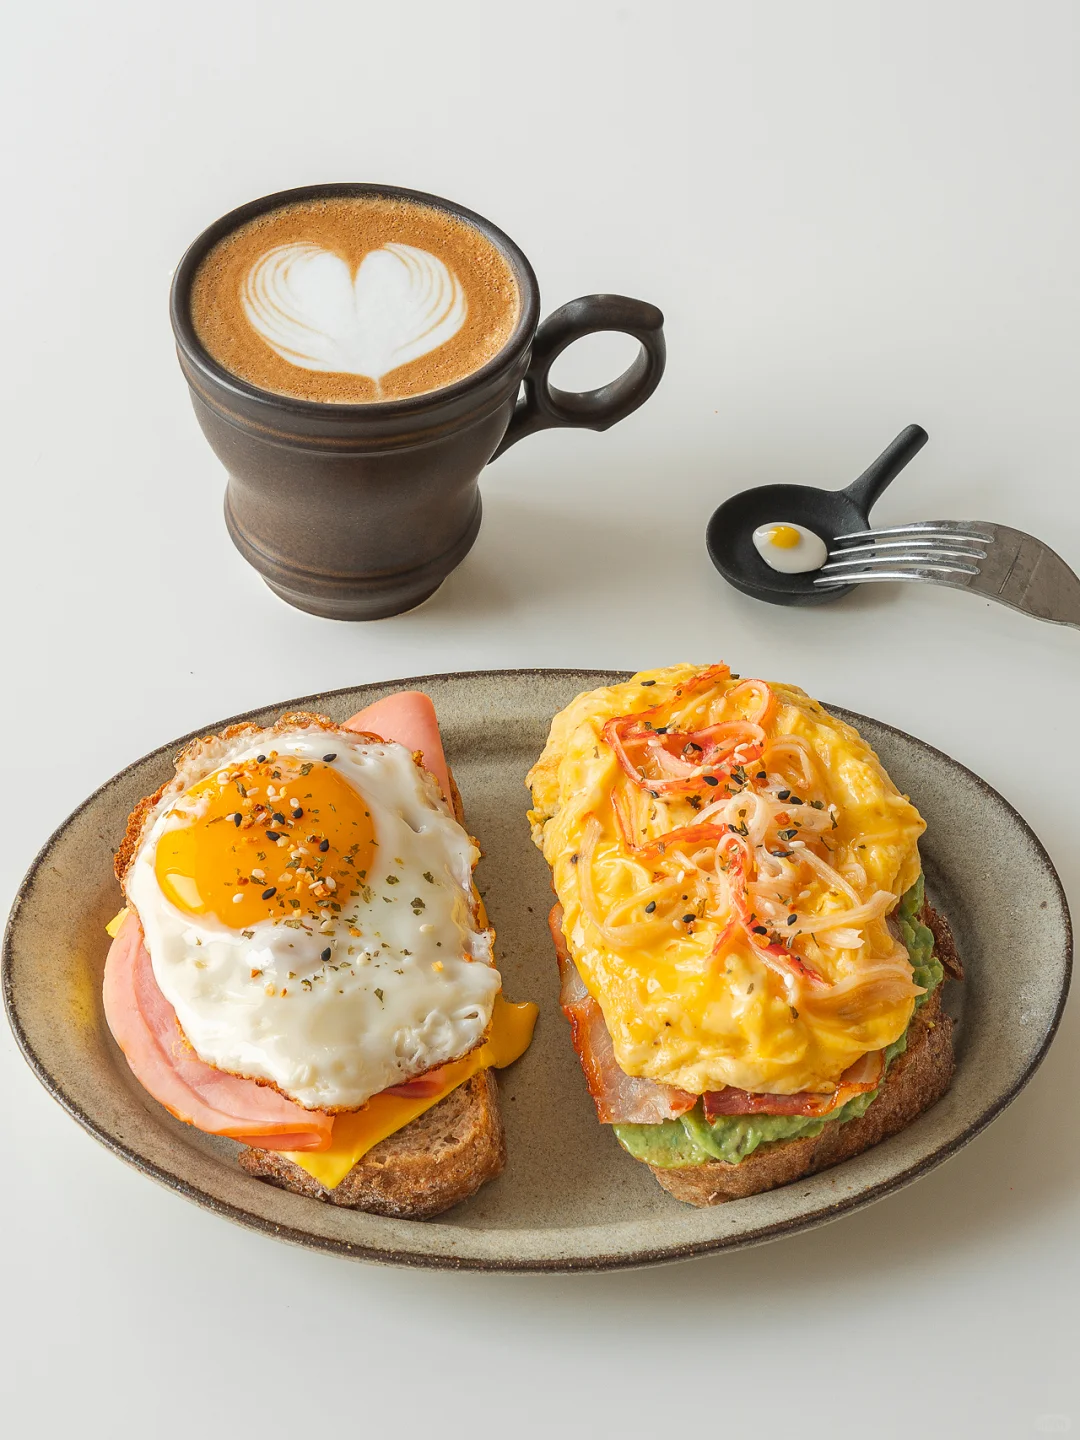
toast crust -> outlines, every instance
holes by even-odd
[[[505,1138],[498,1105],[496,1080],[489,1069],[474,1076],[412,1122],[374,1146],[331,1191],[280,1152],[250,1148],[241,1152],[238,1163],[248,1174],[307,1197],[384,1216],[417,1219],[430,1218],[470,1197],[482,1184],[500,1174],[506,1162]]]

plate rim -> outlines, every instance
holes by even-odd
[[[508,667],[442,672],[369,681],[253,707],[155,747],[108,777],[67,815],[42,844],[19,884],[7,917],[0,957],[0,977],[7,1020],[23,1058],[45,1090],[88,1134],[132,1168],[211,1213],[279,1240],[350,1259],[411,1268],[505,1274],[602,1272],[671,1263],[710,1253],[748,1248],[825,1225],[896,1192],[945,1162],[984,1131],[1023,1091],[1043,1062],[1057,1033],[1071,987],[1074,948],[1072,917],[1062,880],[1042,841],[1015,807],[980,775],[935,746],[887,722],[823,701],[821,706],[858,726],[863,721],[922,748],[964,775],[991,799],[1003,805],[1023,833],[1054,890],[1064,919],[1062,979],[1051,1018],[1038,1049],[1013,1085],[955,1136],[894,1175],[868,1188],[791,1218],[733,1234],[622,1253],[515,1260],[411,1251],[342,1240],[272,1221],[216,1196],[133,1150],[97,1123],[63,1088],[34,1049],[21,1022],[13,982],[13,956],[20,911],[50,853],[74,820],[92,805],[104,791],[145,763],[176,753],[195,738],[246,721],[263,710],[307,710],[360,689],[393,686],[422,689],[425,683],[496,678],[577,676],[612,684],[637,672],[586,667]]]

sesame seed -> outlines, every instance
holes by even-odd
[[[757,925],[753,927],[753,933],[761,935],[767,935],[768,932],[765,926]]]
[[[705,784],[715,788],[719,783],[718,778],[714,776],[710,776],[706,775],[701,777]]]
[[[787,923],[789,926],[795,924],[797,920],[797,914],[794,913],[789,915],[787,919]]]
[[[285,816],[279,812],[274,812],[271,817],[275,823],[283,825],[286,823]]]
[[[278,841],[280,837],[278,833],[267,829],[266,836],[267,839],[274,842]]]
[[[235,812],[228,818],[231,818],[235,826],[240,827],[242,820],[242,814],[239,812]]]
[[[276,886],[270,886],[262,892],[261,899],[266,900],[273,898],[276,893]]]
[[[331,947],[326,947],[321,953],[321,959],[325,962],[329,960],[332,952]]]
[[[650,914],[656,911],[657,905],[655,900],[650,902],[644,907],[646,912]]]
[[[329,850],[329,839],[323,839],[318,846],[320,852],[324,853]]]
[[[324,762],[329,763],[334,761],[337,757],[336,752],[326,754],[322,757]]]
[[[684,924],[691,924],[696,918],[694,914],[690,913],[685,915],[681,918]]]
[[[303,817],[303,812],[302,808],[298,807],[292,810],[292,817],[297,820]]]
[[[265,763],[267,758],[264,754],[259,754],[256,758],[257,763]]]
[[[232,898],[234,904],[240,903],[244,898],[242,893],[236,893]]]

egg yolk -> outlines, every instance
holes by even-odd
[[[331,765],[271,754],[229,765],[187,790],[183,807],[170,812],[180,823],[162,833],[155,855],[155,875],[164,896],[182,912],[193,915],[211,914],[231,929],[242,930],[260,922],[336,914],[364,889],[375,843],[373,821],[361,794]]]
[[[799,531],[795,527],[788,525],[778,525],[771,530],[769,538],[771,543],[778,548],[789,549],[797,547],[801,539]]]

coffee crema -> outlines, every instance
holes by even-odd
[[[312,401],[356,404],[404,398],[436,390],[468,376],[494,357],[510,339],[520,314],[520,291],[508,260],[480,231],[451,213],[403,198],[357,194],[297,202],[256,217],[219,241],[199,264],[190,293],[191,318],[198,339],[214,360],[238,377],[264,390]]]

